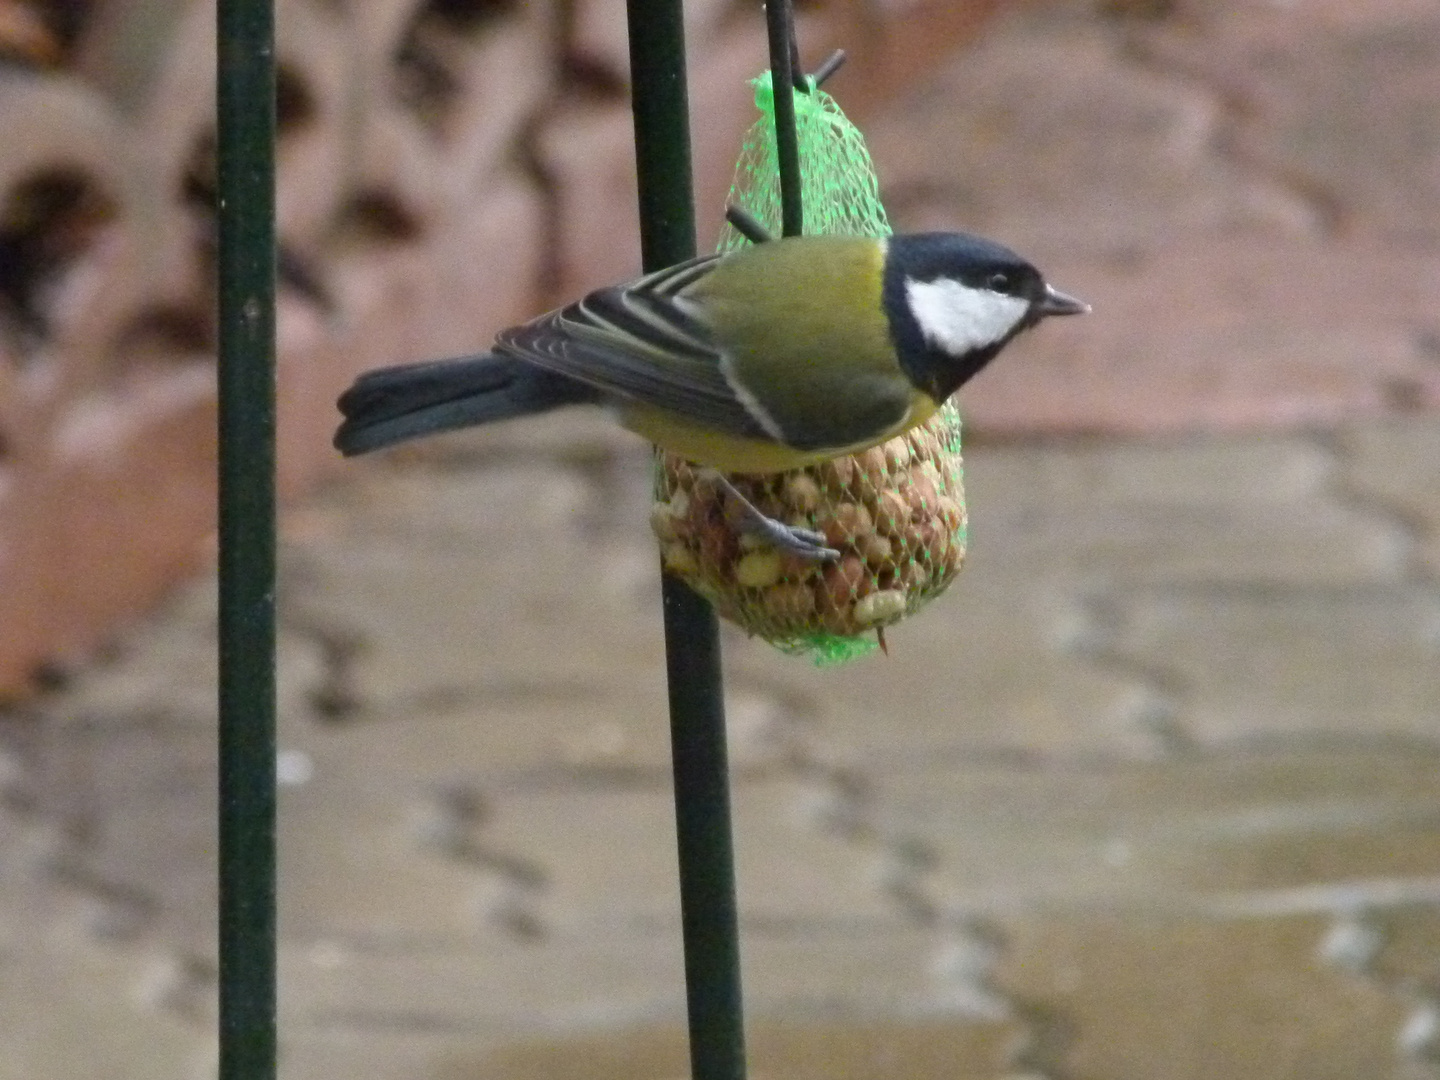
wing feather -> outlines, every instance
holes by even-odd
[[[600,289],[577,302],[498,335],[496,351],[591,385],[609,396],[683,415],[700,425],[745,438],[774,440],[731,387],[724,370],[725,357],[701,306],[685,297],[685,290],[704,278],[722,257],[710,255],[656,272],[628,285]]]

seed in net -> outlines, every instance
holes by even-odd
[[[707,571],[718,573],[722,576],[728,576],[728,570],[730,565],[738,555],[739,545],[737,533],[727,525],[723,518],[717,516],[706,525],[699,534],[698,543],[701,564]]]
[[[854,609],[854,617],[856,622],[863,626],[870,626],[897,619],[905,613],[906,605],[906,597],[904,591],[896,589],[886,589],[871,593],[858,600]]]
[[[781,555],[773,549],[752,551],[742,556],[736,564],[734,574],[736,583],[746,588],[761,588],[775,584],[781,578]]]
[[[887,469],[885,450],[877,445],[868,449],[856,457],[858,469],[856,478],[857,492],[864,500],[873,501],[886,489],[889,474]]]
[[[882,445],[887,470],[892,474],[902,471],[910,464],[912,457],[910,445],[904,437],[898,437],[888,441]]]
[[[812,513],[821,505],[821,488],[815,478],[806,472],[797,472],[787,476],[782,486],[781,498],[785,505],[793,510],[803,513]]]
[[[664,567],[670,572],[680,575],[692,575],[699,572],[699,563],[694,552],[685,543],[673,542],[664,547],[662,557]]]
[[[891,538],[875,532],[871,532],[859,538],[856,546],[858,551],[868,564],[873,567],[880,567],[890,563],[894,555],[894,543]]]
[[[799,629],[803,622],[813,617],[815,610],[815,594],[810,586],[799,582],[781,582],[764,589],[761,595],[761,603],[769,618],[787,628]]]
[[[823,613],[844,615],[848,621],[855,600],[868,583],[868,575],[863,560],[857,555],[847,554],[825,570],[816,588],[816,607]]]
[[[957,532],[964,523],[965,517],[963,507],[955,500],[947,496],[943,496],[937,500],[935,511],[937,516],[952,534]]]
[[[905,495],[895,489],[887,489],[878,495],[874,517],[876,530],[891,537],[902,535],[911,518],[911,510],[909,502]]]
[[[818,528],[824,533],[827,542],[833,547],[839,548],[856,542],[860,537],[873,532],[873,523],[870,512],[861,504],[850,502],[841,502],[822,512],[817,521]]]
[[[688,521],[689,495],[683,491],[677,491],[668,502],[661,502],[653,505],[650,514],[650,522],[653,532],[660,541],[667,542],[675,540],[688,532]]]
[[[833,497],[838,497],[842,489],[853,490],[858,472],[858,464],[854,456],[843,456],[822,463],[818,468],[819,481],[823,490]]]

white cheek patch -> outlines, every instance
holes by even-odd
[[[942,278],[931,282],[906,280],[907,300],[924,337],[933,345],[954,356],[961,356],[973,350],[995,344],[1009,334],[1025,315],[1029,306],[1026,300],[967,286],[956,280]]]

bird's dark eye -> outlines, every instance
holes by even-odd
[[[1007,293],[1013,290],[1013,280],[1010,275],[1004,272],[995,272],[987,279],[986,287],[992,291],[1000,293]]]

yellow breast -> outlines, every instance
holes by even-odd
[[[677,414],[641,406],[632,406],[621,410],[620,421],[623,426],[662,448],[691,461],[728,472],[745,473],[768,473],[800,468],[863,450],[901,434],[929,420],[939,408],[926,394],[916,392],[909,410],[900,423],[868,440],[850,446],[816,451],[800,450],[770,441],[740,438],[697,426]]]

